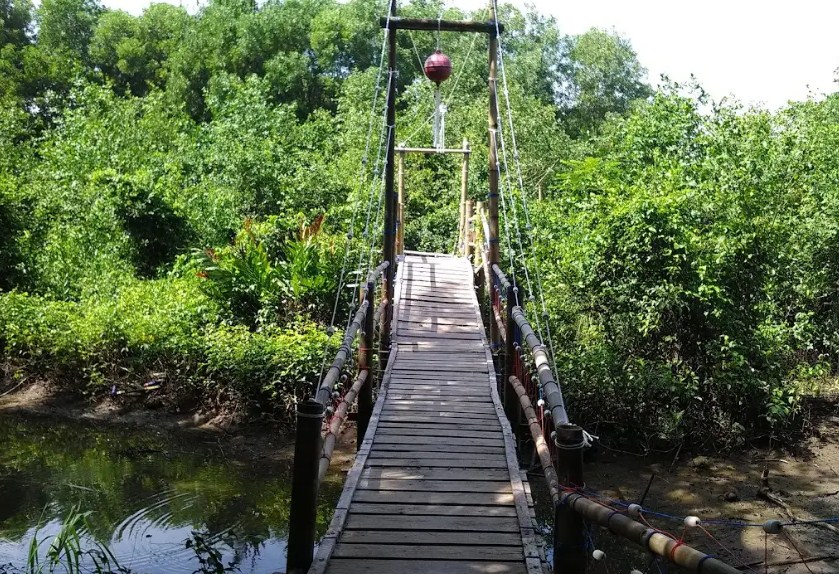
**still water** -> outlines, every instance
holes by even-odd
[[[235,441],[220,442],[213,436],[147,429],[120,429],[2,416],[0,420],[0,574],[26,572],[30,542],[37,537],[42,557],[72,508],[91,513],[80,533],[83,549],[106,544],[122,568],[134,574],[190,574],[201,569],[201,560],[217,550],[225,566],[232,564],[230,571],[251,574],[284,573],[292,461],[256,454],[250,449],[237,447]],[[324,533],[341,489],[341,476],[334,476],[323,486],[318,515],[318,532]]]

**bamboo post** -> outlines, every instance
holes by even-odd
[[[497,66],[497,51],[498,41],[496,32],[493,28],[489,34],[489,77],[488,81],[489,97],[489,111],[488,122],[489,144],[488,178],[489,182],[488,202],[489,214],[488,258],[489,268],[500,262],[499,243],[499,214],[498,209],[499,169],[497,153],[498,114],[497,103],[497,82],[496,78]],[[493,353],[498,352],[500,336],[498,328],[494,321],[490,321],[490,340]],[[495,9],[495,0],[489,0],[489,19],[493,24],[497,17]],[[486,277],[486,281],[490,281],[490,277]]]
[[[570,505],[561,503],[554,506],[554,574],[586,574],[587,554],[585,546],[585,533],[583,519]],[[556,436],[555,443],[558,449],[557,466],[557,475],[562,478],[565,485],[571,488],[584,487],[582,456],[584,445],[582,428],[572,424],[560,424],[555,428]]]
[[[460,255],[465,255],[467,251],[466,242],[466,213],[465,209],[468,193],[468,175],[470,150],[468,140],[464,139],[463,143],[462,174],[461,188],[460,211],[459,238]]]
[[[357,429],[356,444],[358,450],[363,442],[373,410],[373,396],[372,392],[375,376],[372,366],[372,360],[375,326],[374,318],[375,312],[374,305],[375,283],[369,280],[366,285],[366,296],[368,300],[363,326],[363,333],[359,350],[359,370],[368,370],[368,376],[359,390],[358,397]]]
[[[515,339],[515,322],[512,316],[512,310],[517,305],[515,289],[510,283],[506,281],[506,307],[504,376],[504,408],[515,438],[518,444],[520,428],[520,404],[510,379],[514,376],[514,362],[516,358]]]
[[[465,249],[466,257],[474,263],[475,259],[475,251],[473,227],[474,215],[474,205],[472,201],[467,199],[464,206],[465,214],[465,227],[464,231],[465,243]]]
[[[316,532],[317,501],[318,487],[319,459],[321,452],[321,430],[324,413],[324,405],[314,400],[310,399],[298,404],[297,409],[297,422],[293,470],[289,525],[287,570],[289,574],[305,573],[312,564]]]
[[[385,171],[385,215],[383,241],[383,260],[389,262],[385,278],[386,292],[386,299],[390,302],[383,315],[383,323],[380,335],[380,357],[385,356],[389,353],[391,342],[391,324],[393,312],[393,301],[396,263],[395,259],[396,195],[394,186],[395,134],[395,108],[397,71],[396,64],[397,48],[395,27],[391,26],[387,29],[388,47],[388,86],[386,106],[387,144]],[[390,17],[396,17],[396,0],[390,0]]]
[[[404,252],[404,166],[405,152],[400,148],[398,152],[397,191],[397,226],[396,249],[396,254],[401,256]]]

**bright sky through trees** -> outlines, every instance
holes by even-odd
[[[574,1],[542,0],[512,0],[515,5],[533,4],[540,12],[555,16],[563,33],[581,33],[592,27],[613,28],[630,39],[642,64],[648,68],[650,82],[655,86],[661,73],[683,82],[693,73],[715,99],[732,93],[747,103],[762,103],[773,108],[783,105],[788,99],[804,99],[810,90],[816,94],[835,92],[834,72],[839,65],[839,44],[835,40],[835,26],[839,19],[839,3],[822,0],[799,0],[795,2],[769,2],[754,0],[706,0],[701,3],[667,0],[596,0]],[[148,0],[104,0],[107,6],[137,14],[148,4]],[[448,0],[452,4],[468,10],[485,5],[484,0]],[[197,0],[183,0],[182,4],[192,11]]]

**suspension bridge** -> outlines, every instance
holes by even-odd
[[[497,20],[495,1],[491,0],[487,21],[447,21],[397,17],[396,0],[391,0],[388,14],[380,23],[385,32],[373,109],[385,76],[386,99],[362,240],[374,240],[375,206],[384,204],[380,251],[371,243],[360,246],[355,273],[368,273],[353,294],[343,339],[311,398],[299,403],[288,546],[288,573],[337,574],[535,574],[550,571],[521,460],[534,458],[543,471],[553,504],[553,572],[584,574],[590,561],[602,559],[603,551],[591,549],[589,526],[597,525],[636,544],[649,553],[692,572],[717,574],[741,572],[643,521],[639,508],[617,508],[596,500],[586,491],[582,473],[582,454],[589,436],[569,420],[553,364],[549,331],[538,269],[515,268],[515,246],[523,257],[532,240],[500,44],[503,27]],[[433,148],[396,146],[396,37],[399,30],[485,34],[489,38],[488,156],[486,201],[473,202],[468,191],[470,147],[446,149],[442,101],[436,94]],[[459,232],[453,255],[404,251],[404,157],[409,153],[461,155],[462,161]],[[357,455],[325,536],[316,539],[318,488],[328,469],[337,439],[352,405],[357,405]],[[425,63],[427,76],[439,84],[452,72],[448,58],[438,52]],[[506,101],[509,143],[499,125],[498,71]],[[349,240],[333,315],[334,322],[352,255]],[[362,173],[366,171],[374,118],[372,113]],[[510,276],[502,269],[501,243],[505,242]],[[499,232],[499,207],[504,211],[505,234]],[[529,322],[525,308],[535,308],[534,326]],[[528,233],[517,225],[524,217]]]

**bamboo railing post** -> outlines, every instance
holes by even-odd
[[[512,310],[517,304],[515,287],[508,283],[506,287],[506,300],[505,347],[504,370],[504,408],[515,438],[518,445],[520,430],[520,402],[517,395],[512,386],[511,379],[514,375],[514,364],[516,359],[515,338],[515,329],[516,325],[512,315]]]
[[[364,319],[361,343],[359,347],[359,369],[369,371],[366,380],[359,390],[357,401],[358,406],[356,446],[358,450],[363,442],[373,410],[373,398],[374,370],[372,366],[372,361],[375,327],[374,320],[375,310],[373,305],[375,294],[375,282],[368,280],[366,287],[366,296],[369,300]]]
[[[404,166],[405,154],[404,150],[401,146],[398,150],[397,189],[397,226],[396,249],[396,255],[402,255],[404,252]]]
[[[474,222],[474,208],[472,200],[467,199],[465,203],[465,227],[464,231],[465,241],[465,253],[467,258],[474,263],[475,259],[475,251],[473,226]]]
[[[460,211],[459,236],[458,243],[461,256],[466,255],[468,250],[466,245],[467,241],[467,235],[466,231],[467,225],[466,204],[468,193],[468,175],[470,151],[468,140],[464,139],[463,144],[462,175],[461,188]]]
[[[587,554],[585,546],[585,528],[582,517],[568,504],[560,503],[555,506],[554,513],[554,574],[586,574]],[[584,444],[582,427],[571,424],[560,424],[555,427],[556,437],[555,443],[558,449],[558,455],[556,465],[557,474],[567,487],[580,488],[584,487],[583,470],[583,452]]]
[[[317,501],[318,487],[319,460],[321,452],[321,431],[324,414],[324,405],[315,400],[311,399],[297,405],[297,422],[293,470],[289,525],[287,570],[289,574],[305,573],[312,564],[316,532]]]

